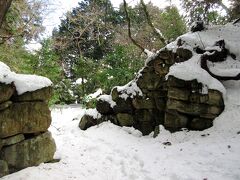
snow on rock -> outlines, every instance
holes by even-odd
[[[236,56],[234,61],[229,55],[226,61],[217,63],[212,63],[208,62],[208,64],[210,71],[217,75],[224,76],[235,76],[240,73],[240,50],[239,46],[240,38],[240,31],[239,26],[230,23],[224,26],[213,26],[207,27],[207,30],[192,32],[187,33],[181,36],[174,42],[166,46],[170,51],[176,52],[176,48],[183,47],[192,51],[194,56],[189,60],[181,63],[177,63],[170,67],[169,74],[168,72],[167,76],[172,75],[180,79],[187,80],[191,80],[196,79],[200,82],[208,86],[209,89],[214,89],[218,90],[224,94],[227,92],[221,82],[210,76],[205,70],[201,68],[200,63],[201,54],[194,52],[197,47],[208,52],[205,53],[209,53],[212,51],[221,51],[220,47],[215,45],[216,41],[224,40],[225,46],[230,52]],[[179,47],[179,41],[181,45]]]
[[[3,83],[7,84],[14,83],[14,84],[16,87],[16,88],[18,95],[20,95],[26,92],[30,92],[47,87],[52,85],[52,83],[48,78],[40,76],[35,75],[17,74],[16,73],[11,71],[9,67],[5,64],[1,62],[0,63],[0,82]]]
[[[155,55],[155,53],[148,50],[149,49],[144,49],[144,53],[146,53],[147,57],[151,57]]]
[[[211,72],[215,74],[215,75],[224,76],[232,77],[238,75],[240,72],[240,62],[239,60],[235,60],[231,57],[229,57],[231,56],[227,57],[226,61],[213,63],[214,62],[208,62],[208,67],[209,67]]]
[[[100,87],[97,91],[91,94],[87,95],[86,99],[92,99],[96,98],[102,94],[103,92],[101,88]]]
[[[93,117],[95,119],[101,118],[101,114],[94,108],[95,109],[86,109],[85,111],[85,115],[87,115]]]
[[[171,66],[169,72],[166,76],[166,78],[171,75],[180,79],[186,80],[187,81],[195,79],[200,83],[201,83],[207,86],[209,90],[210,89],[214,89],[220,91],[224,96],[226,93],[226,91],[224,87],[221,82],[211,76],[208,72],[201,68],[200,63],[200,59],[201,55],[196,54],[189,60],[184,62],[178,63],[175,64]]]
[[[116,107],[116,101],[115,103],[112,99],[112,96],[110,95],[102,95],[96,99],[99,100],[105,101],[109,103],[112,109],[115,105]]]
[[[236,55],[237,59],[240,59],[240,51],[239,47],[240,37],[240,32],[239,28],[236,24],[231,23],[224,25],[225,26],[219,25],[211,26],[207,27],[207,30],[195,32],[190,32],[183,35],[177,38],[177,40],[167,46],[168,49],[172,50],[178,48],[177,43],[180,38],[182,42],[183,42],[185,46],[196,47],[203,49],[203,50],[207,48],[208,49],[214,47],[215,47],[216,50],[215,42],[219,41],[224,39],[226,47],[226,48],[230,50],[230,52]]]
[[[141,90],[137,85],[136,80],[132,80],[134,81],[131,81],[125,85],[123,86],[117,86],[114,88],[113,89],[117,88],[117,91],[122,93],[119,95],[121,96],[118,96],[126,100],[129,97],[133,98],[133,97],[137,95],[142,96],[143,94]]]

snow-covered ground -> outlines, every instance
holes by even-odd
[[[214,126],[204,131],[183,131],[172,134],[161,127],[161,132],[155,139],[151,135],[147,136],[141,136],[141,133],[133,128],[119,127],[107,122],[83,131],[78,128],[79,121],[71,119],[85,112],[78,106],[71,106],[55,107],[52,111],[53,122],[50,129],[56,141],[57,147],[56,158],[61,158],[61,161],[57,163],[42,164],[37,167],[31,167],[2,178],[4,180],[70,180],[74,179],[81,180],[163,180],[167,179],[174,180],[236,180],[240,180],[240,98],[239,94],[240,90],[240,83],[235,83],[229,82],[224,84],[227,90],[225,102],[226,106],[224,111],[214,122]]]

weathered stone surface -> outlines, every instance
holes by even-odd
[[[168,91],[168,98],[179,100],[188,101],[191,93],[189,90],[179,89],[181,88],[170,87]]]
[[[2,160],[0,160],[0,178],[4,176],[9,174],[7,162]]]
[[[1,111],[8,108],[8,107],[12,105],[12,101],[6,101],[0,104],[0,111]]]
[[[47,130],[50,125],[51,121],[51,116],[50,111],[47,104],[44,102],[24,102],[20,103],[15,103],[7,109],[1,111],[0,116],[0,138],[3,138],[11,136],[22,133],[32,133],[43,132]]]
[[[56,146],[53,138],[52,137],[50,132],[46,132],[46,133],[34,137],[30,139],[28,139],[17,144],[5,147],[3,147],[1,151],[0,158],[8,162],[8,165],[10,173],[20,170],[27,167],[40,165],[40,163],[47,162],[51,161],[56,150]]]
[[[115,113],[130,113],[130,115],[133,111],[132,99],[129,98],[125,100],[126,99],[119,98],[115,100],[116,104],[116,107],[115,105],[113,109]]]
[[[171,110],[169,112],[168,110],[165,114],[164,126],[168,129],[175,131],[180,129],[183,128],[187,128],[188,123],[188,119],[187,116],[182,115],[177,112],[178,111]]]
[[[192,52],[190,50],[183,48],[179,47],[178,49],[177,47],[176,53],[177,55],[176,62],[182,62],[187,60],[191,58],[192,56]]]
[[[85,130],[92,126],[97,125],[97,119],[96,119],[93,117],[85,114],[81,119],[79,123],[79,127],[81,130]]]
[[[167,49],[160,51],[158,55],[158,59],[159,58],[166,61],[164,62],[169,65],[171,65],[175,63],[175,54],[170,51]]]
[[[0,103],[4,102],[10,99],[14,93],[15,92],[15,88],[13,84],[8,84],[0,83]]]
[[[189,81],[185,81],[181,79],[175,78],[177,77],[169,76],[167,81],[168,87],[174,87],[181,88],[185,88],[185,90],[187,90],[191,89],[191,91],[199,92],[202,88],[202,84],[197,82],[197,80],[196,79]]]
[[[140,122],[138,128],[142,133],[144,135],[149,135],[153,130],[154,132],[155,127],[153,123],[152,122],[144,121],[142,122]]]
[[[141,110],[136,110],[135,115],[135,117],[136,121],[141,122],[153,122],[154,120],[152,111],[147,110],[143,109],[139,109]]]
[[[14,100],[12,101],[18,102],[35,101],[49,101],[49,99],[50,99],[52,95],[52,91],[53,91],[51,86],[47,87],[45,87],[32,92],[27,92],[21,95],[14,95],[12,99]]]
[[[207,101],[205,96],[205,99],[204,96],[201,96],[200,99],[200,103],[205,103],[211,105],[224,106],[224,102],[223,100],[222,93],[218,91],[209,89],[208,92]]]
[[[213,123],[213,120],[209,119],[201,118],[195,118],[191,121],[190,125],[190,128],[194,130],[202,130],[212,127]]]
[[[3,142],[1,138],[0,139],[0,151],[2,147],[3,146]]]
[[[166,98],[158,97],[156,97],[155,100],[156,108],[161,111],[164,111],[166,108]]]
[[[113,113],[113,109],[109,103],[109,102],[101,100],[98,100],[96,104],[96,108],[99,113],[104,114],[109,114]]]
[[[134,98],[132,102],[134,107],[134,108],[139,109],[152,109],[156,108],[156,106],[155,102],[153,98],[145,97],[146,98],[139,97],[135,97],[137,98]]]
[[[124,95],[124,98],[121,98],[122,92],[129,90],[122,88],[120,93],[116,87],[111,92],[112,99],[117,103],[112,113],[110,113],[109,105],[102,106],[103,110],[98,109],[105,119],[109,116],[111,116],[111,121],[117,125],[124,126],[132,126],[136,128],[146,135],[158,128],[160,124],[163,124],[168,130],[175,131],[185,128],[196,130],[204,129],[210,127],[212,124],[212,120],[218,116],[224,110],[224,104],[222,94],[216,90],[209,89],[207,94],[203,94],[203,90],[204,84],[198,82],[196,79],[187,81],[176,78],[177,77],[169,76],[167,80],[165,76],[168,72],[170,66],[177,62],[182,62],[192,58],[192,52],[189,50],[181,47],[181,39],[178,43],[179,47],[173,52],[166,49],[161,49],[155,57],[148,61],[146,65],[138,74],[134,80],[141,91],[142,96],[136,95],[135,97]],[[156,130],[155,135],[156,135],[158,130]]]
[[[201,115],[210,114],[218,116],[223,110],[223,108],[221,107],[207,105],[201,104],[190,103],[182,101],[180,101],[172,99],[168,99],[167,104],[167,109],[177,110],[179,112],[191,115],[195,115],[199,116],[201,113]]]
[[[192,92],[191,89],[186,89],[170,87],[168,91],[168,98],[179,100],[192,102],[197,103],[201,103],[210,105],[223,106],[224,106],[223,99],[221,93],[215,90],[208,90],[208,94],[202,94],[198,92]]]
[[[157,125],[163,124],[164,120],[164,112],[159,111],[156,109],[147,109],[149,110],[143,109],[138,109],[140,110],[136,110],[134,117],[134,123],[135,121],[134,127],[140,130],[143,134],[144,135],[146,135],[150,133],[154,130]]]
[[[117,115],[117,119],[118,121],[120,126],[133,126],[134,124],[133,116],[129,114],[123,113],[118,113]]]
[[[167,64],[166,64],[164,60],[158,59],[154,61],[154,69],[156,73],[162,76],[165,76],[169,71],[169,67],[171,67]]]
[[[10,137],[3,139],[2,140],[2,146],[7,146],[15,144],[20,142],[24,140],[25,140],[25,138],[23,134],[18,134],[18,135]]]
[[[164,98],[162,97],[166,98],[168,93],[168,92],[169,91],[165,90],[161,89],[163,90],[151,91],[149,91],[147,92],[147,96],[157,99],[158,98]]]
[[[109,121],[113,123],[118,125],[118,121],[115,115],[102,115],[101,118],[98,119],[98,123],[100,123],[104,122]]]
[[[115,101],[119,98],[119,93],[117,89],[117,87],[114,87],[111,92],[112,100]]]
[[[137,84],[140,89],[146,89],[151,91],[152,90],[160,89],[163,85],[163,83],[165,80],[165,79],[155,72],[145,72],[147,73],[142,73],[142,76],[138,78]]]

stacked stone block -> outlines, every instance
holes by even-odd
[[[224,110],[224,104],[222,95],[219,91],[210,89],[206,92],[202,92],[203,84],[196,82],[198,80],[186,81],[170,76],[166,80],[166,75],[169,71],[170,66],[177,62],[182,62],[192,58],[192,53],[190,50],[179,47],[175,53],[165,49],[161,50],[155,58],[148,62],[144,68],[139,73],[137,77],[133,80],[141,90],[143,94],[130,95],[126,98],[123,98],[124,90],[120,91],[115,87],[110,94],[111,98],[116,104],[112,109],[110,104],[101,98],[98,100],[96,108],[100,114],[102,114],[101,118],[97,119],[88,116],[87,120],[85,115],[81,120],[79,126],[82,129],[86,129],[91,126],[107,120],[111,121],[115,124],[121,126],[132,126],[140,130],[145,135],[146,135],[157,129],[160,124],[172,132],[186,128],[192,130],[202,130],[211,127],[215,118]],[[88,124],[88,126],[83,126],[84,124]]]
[[[47,162],[51,161],[56,150],[56,146],[54,140],[51,135],[48,129],[51,123],[51,116],[49,108],[47,103],[51,95],[52,87],[46,87],[36,91],[32,92],[27,92],[19,96],[16,91],[14,84],[8,84],[0,83],[0,177],[17,171],[27,167],[39,165],[40,163]]]

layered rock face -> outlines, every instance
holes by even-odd
[[[226,25],[212,26],[205,27],[201,22],[196,22],[191,32],[182,35],[156,53],[144,52],[150,55],[143,68],[133,80],[124,86],[118,86],[113,88],[110,95],[103,95],[98,98],[96,109],[99,112],[93,116],[90,112],[94,112],[91,110],[87,111],[80,121],[79,126],[82,129],[86,129],[91,126],[95,125],[104,121],[110,121],[119,126],[132,126],[138,129],[145,135],[153,131],[158,134],[160,124],[172,132],[186,128],[190,130],[203,130],[212,126],[215,118],[222,113],[224,106],[223,98],[226,94],[226,90],[223,81],[232,80],[240,80],[240,55],[238,45],[240,41],[239,34],[239,24],[237,21]]]
[[[179,79],[173,76],[169,76],[166,80],[166,75],[169,71],[169,68],[176,62],[181,62],[186,61],[192,57],[192,53],[190,50],[180,47],[174,52],[170,51],[167,49],[162,49],[156,56],[151,59],[139,73],[135,79],[123,87],[116,87],[112,89],[111,95],[102,97],[101,96],[98,100],[96,109],[100,114],[97,119],[88,115],[83,116],[79,124],[80,129],[86,129],[91,126],[107,120],[109,120],[115,124],[121,126],[132,126],[140,130],[145,136],[153,131],[157,132],[160,124],[170,131],[177,131],[186,128],[190,130],[202,130],[211,127],[215,118],[223,111],[224,105],[222,93],[217,90],[208,89],[204,92],[205,84],[200,83],[196,80],[187,81]]]
[[[51,116],[49,108],[47,103],[51,95],[52,87],[45,87],[41,89],[31,92],[26,92],[20,95],[17,95],[16,89],[14,84],[8,84],[0,83],[0,177],[17,171],[30,166],[35,166],[41,163],[51,161],[56,150],[56,146],[50,132],[47,131],[51,123]]]

